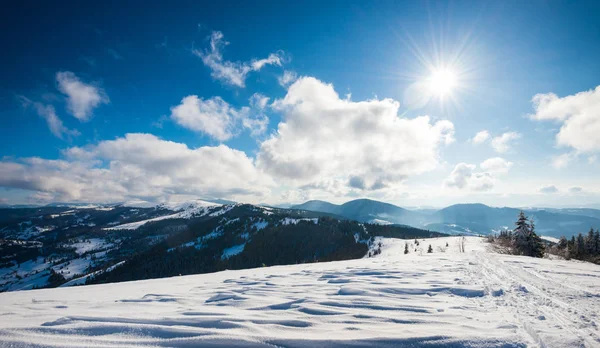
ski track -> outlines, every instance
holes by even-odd
[[[335,262],[271,267],[113,284],[15,292],[0,294],[0,347],[184,347],[207,346],[290,347],[441,347],[600,347],[600,335],[596,324],[600,303],[600,267],[585,262],[528,258],[490,253],[482,238],[467,237],[466,253],[458,253],[458,236],[421,241],[417,252],[413,244],[408,255],[403,254],[405,241],[396,239],[378,239],[383,245],[381,254],[373,258]],[[434,254],[425,253],[429,244],[433,244]]]

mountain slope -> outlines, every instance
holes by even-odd
[[[122,281],[209,272],[225,269],[236,269],[278,264],[303,263],[364,257],[374,237],[380,235],[410,238],[436,235],[427,231],[404,226],[386,227],[365,225],[326,213],[281,209],[242,204],[221,204],[196,200],[175,204],[163,204],[150,208],[140,208],[128,205],[104,207],[50,207],[7,213],[8,221],[0,225],[0,291],[9,291],[90,283]]]
[[[359,199],[347,202],[341,205],[337,205],[322,201],[312,200],[299,205],[292,206],[292,209],[302,209],[312,211],[326,212],[340,215],[346,218],[363,222],[378,222],[410,225],[417,226],[421,224],[424,220],[424,214],[417,212],[408,210],[391,204],[368,199]]]
[[[600,307],[596,294],[600,292],[600,284],[596,281],[600,266],[582,262],[531,258],[489,253],[482,238],[467,237],[465,253],[458,253],[458,237],[431,239],[415,249],[414,240],[381,239],[382,253],[374,258],[250,269],[131,282],[0,294],[3,312],[11,314],[0,316],[0,346],[21,347],[95,346],[112,347],[130,346],[157,347],[228,346],[277,347],[443,347],[596,347],[600,342],[600,334],[595,323]],[[424,252],[429,243],[433,245],[434,253]],[[405,243],[410,244],[410,254],[403,253]]]

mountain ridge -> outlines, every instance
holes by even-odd
[[[314,211],[321,209],[328,211],[334,211],[338,214],[347,218],[363,222],[402,224],[452,234],[469,234],[473,235],[493,233],[506,228],[510,229],[518,214],[522,210],[536,221],[538,232],[551,237],[570,236],[579,233],[586,233],[589,228],[600,228],[600,210],[590,209],[567,208],[563,209],[541,208],[534,209],[505,207],[493,207],[480,203],[460,203],[436,210],[427,209],[423,210],[409,210],[393,204],[369,199],[357,199],[338,205],[324,201],[314,200],[293,206],[290,208]]]

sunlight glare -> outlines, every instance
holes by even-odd
[[[428,80],[429,89],[432,94],[442,98],[447,95],[452,93],[457,84],[457,78],[455,73],[452,70],[445,68],[434,70]]]

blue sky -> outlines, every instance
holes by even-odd
[[[0,71],[0,203],[43,203],[56,200],[96,202],[136,200],[163,201],[190,197],[223,198],[253,202],[296,202],[315,198],[341,202],[358,197],[369,197],[407,206],[435,206],[463,202],[481,202],[493,205],[586,205],[600,202],[597,154],[600,150],[600,89],[595,91],[600,73],[600,25],[596,19],[600,11],[598,2],[363,2],[269,2],[204,4],[196,2],[177,2],[168,4],[110,3],[13,4],[1,14],[5,29],[0,33],[4,56]],[[443,97],[439,91],[440,70],[452,80]]]

